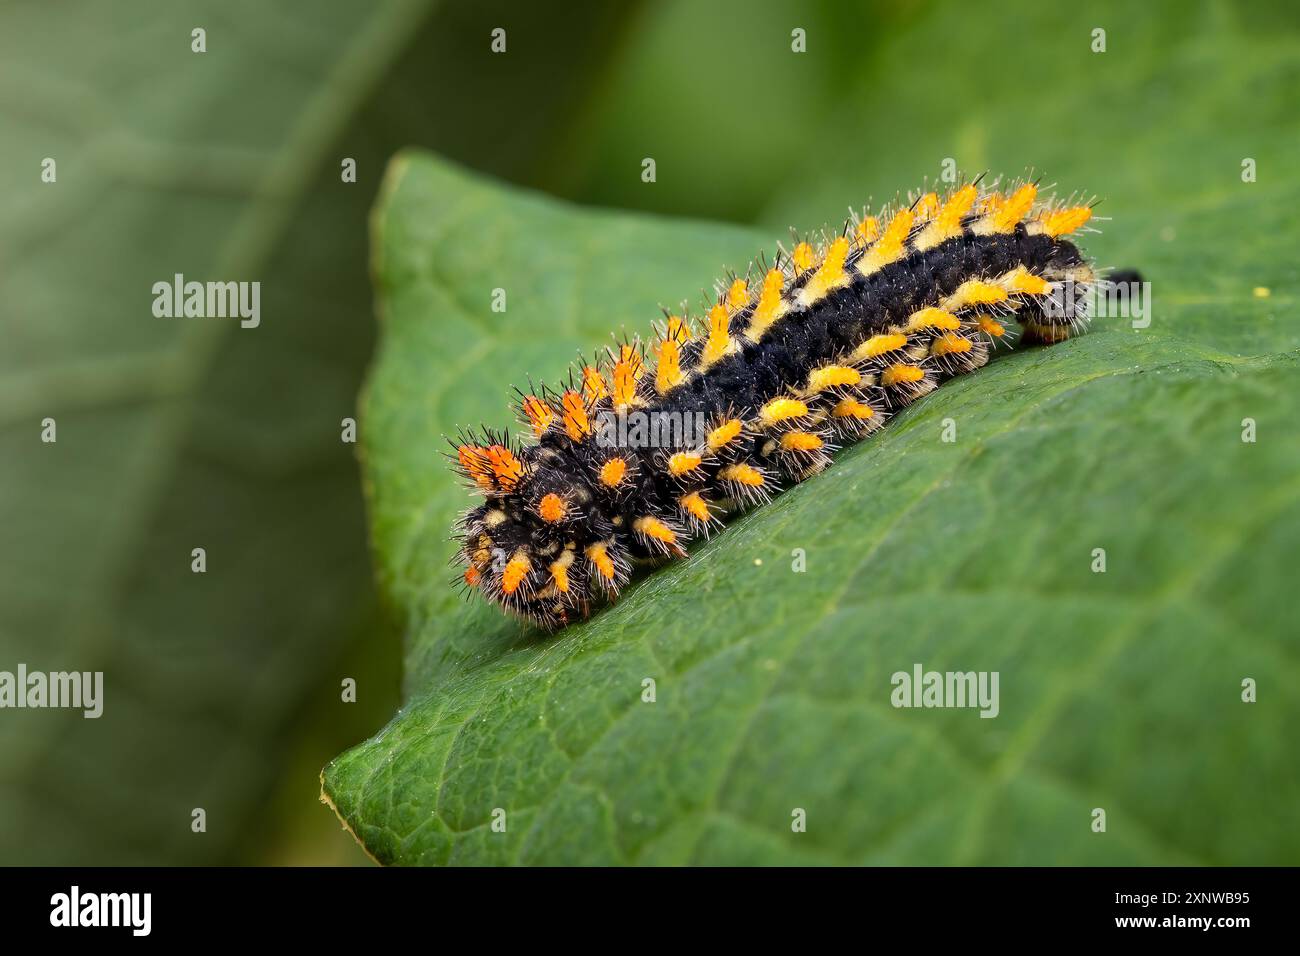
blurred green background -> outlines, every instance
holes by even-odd
[[[354,446],[340,442],[340,420],[351,415],[374,342],[366,221],[388,158],[402,146],[424,146],[478,170],[583,203],[777,226],[811,227],[936,175],[945,156],[972,170],[1058,172],[1082,141],[1098,163],[1077,187],[1119,197],[1221,174],[1227,189],[1244,154],[1275,171],[1295,165],[1298,16],[1289,2],[1099,4],[744,2],[579,3],[127,0],[115,4],[30,1],[0,8],[0,382],[0,669],[104,670],[106,713],[96,722],[68,712],[0,711],[0,863],[366,863],[366,858],[317,800],[319,768],[381,726],[398,706],[400,641],[374,594]],[[151,285],[181,272],[188,278],[261,281],[262,327],[243,331],[235,321],[153,318]],[[1069,90],[1070,115],[1022,110],[1005,137],[966,115],[1043,86]],[[917,24],[940,22],[958,50],[974,24],[1006,24],[994,49],[952,51],[907,46]],[[1182,74],[1215,63],[1228,37],[1249,53],[1230,77],[1206,68],[1199,100],[1160,78],[1166,61]],[[1189,150],[1199,115],[1232,99],[1241,102],[1242,129],[1272,131],[1245,144],[1208,127]],[[1072,51],[1051,75],[1023,71],[1016,47],[1050,42]],[[863,112],[863,90],[897,92],[897,110]],[[208,573],[190,573],[191,548],[207,549]],[[1108,29],[1105,57],[1090,51],[1092,28]],[[40,443],[40,421],[57,419],[58,443]],[[490,32],[507,30],[507,54],[490,53]],[[789,52],[793,28],[807,31],[808,53]],[[658,162],[653,188],[639,178],[644,156]],[[357,160],[358,182],[340,182],[342,159]],[[341,680],[357,679],[357,703],[340,701]],[[57,183],[40,182],[45,157],[57,160]],[[206,833],[190,831],[194,807],[207,811]],[[1151,241],[1164,224],[1146,221],[1135,241]],[[206,30],[206,53],[191,52],[193,29]]]

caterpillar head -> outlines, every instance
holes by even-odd
[[[466,566],[464,582],[504,609],[548,628],[557,628],[575,617],[584,617],[593,573],[599,581],[614,584],[623,574],[604,574],[614,563],[602,542],[613,535],[600,511],[588,508],[592,503],[589,488],[575,481],[555,450],[540,446],[517,449],[501,443],[461,445],[456,449],[461,472],[485,495],[485,501],[465,514],[460,521],[460,559]]]

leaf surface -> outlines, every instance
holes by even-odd
[[[1166,307],[1149,330],[1104,318],[1092,334],[1053,348],[1019,351],[946,386],[840,457],[833,468],[738,521],[688,560],[647,575],[611,609],[548,638],[478,602],[461,603],[448,583],[449,523],[467,499],[443,462],[441,437],[460,423],[506,424],[509,386],[565,360],[701,285],[700,262],[739,262],[771,241],[756,231],[578,210],[477,179],[423,154],[397,159],[375,228],[384,338],[365,403],[365,460],[380,581],[407,626],[407,704],[385,730],[325,769],[325,795],[378,860],[398,863],[839,862],[1236,862],[1290,859],[1297,847],[1285,821],[1297,790],[1284,727],[1298,715],[1293,683],[1274,677],[1268,707],[1239,701],[1241,678],[1295,673],[1295,653],[1274,578],[1295,554],[1300,502],[1287,421],[1297,410],[1294,354],[1269,348],[1228,353],[1197,340],[1195,309]],[[927,669],[1000,673],[1000,715],[987,721],[971,710],[897,710],[890,705],[891,675],[921,662]],[[1271,307],[1243,293],[1231,306],[1243,321],[1262,322]],[[1090,832],[1090,812],[1100,805],[1110,818],[1104,838]],[[1264,439],[1242,443],[1242,418],[1255,417]],[[507,289],[506,313],[489,311],[493,288]],[[1093,548],[1107,549],[1107,573],[1092,573]],[[790,832],[795,809],[807,811],[808,832]],[[939,441],[946,418],[958,423],[956,443]],[[656,702],[641,702],[645,678],[656,681]],[[807,572],[792,571],[794,549],[806,552]],[[506,811],[506,832],[491,828],[496,809]]]

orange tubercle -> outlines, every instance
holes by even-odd
[[[507,595],[512,594],[519,588],[531,569],[531,565],[526,556],[517,553],[507,564],[504,570],[502,580],[502,589]]]
[[[619,456],[608,460],[601,467],[599,475],[600,482],[607,487],[611,488],[615,487],[623,481],[628,471],[627,461]]]
[[[565,392],[562,397],[563,420],[567,434],[573,441],[580,441],[592,432],[584,399],[577,391],[570,390]]]
[[[557,523],[564,519],[567,513],[567,506],[563,498],[554,493],[548,493],[541,500],[538,506],[538,516],[547,523]]]

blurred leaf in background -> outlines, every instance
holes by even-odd
[[[374,233],[384,337],[365,405],[366,474],[379,579],[406,635],[406,704],[386,729],[325,768],[325,793],[361,841],[383,862],[1296,863],[1300,850],[1291,822],[1300,776],[1287,731],[1300,717],[1288,576],[1300,552],[1296,465],[1298,186],[1286,171],[1300,131],[1294,108],[1300,41],[1293,9],[1280,4],[1109,4],[1069,10],[945,3],[897,14],[793,122],[800,148],[791,150],[719,77],[788,77],[790,7],[761,6],[746,23],[667,4],[648,14],[612,82],[616,103],[675,111],[699,135],[647,185],[635,178],[642,144],[622,129],[671,126],[661,115],[592,122],[594,154],[622,157],[574,189],[643,208],[686,209],[692,177],[717,216],[759,209],[760,231],[576,210],[471,177],[430,156],[407,152],[392,167]],[[1147,330],[1111,316],[1080,340],[1006,356],[903,413],[880,437],[846,451],[836,467],[742,520],[687,561],[645,578],[615,607],[552,638],[535,634],[445,587],[446,530],[465,497],[437,460],[436,438],[464,423],[506,424],[508,384],[550,375],[621,326],[646,331],[658,304],[695,296],[723,263],[740,268],[791,224],[810,228],[875,195],[877,202],[938,175],[946,158],[971,171],[1044,169],[1052,182],[1105,196],[1103,231],[1085,244],[1106,265],[1140,266],[1152,284],[1154,316]],[[887,706],[890,673],[920,663],[934,669],[1001,672],[1002,715],[984,722],[968,711],[901,714]],[[697,82],[653,77],[668,48],[700,72]],[[1268,706],[1240,702],[1240,681],[1253,675],[1273,688]],[[1239,433],[1248,416],[1274,437],[1247,445]],[[758,206],[759,182],[786,168],[785,183]],[[957,445],[936,441],[943,417],[961,422]],[[807,548],[811,574],[790,574],[789,554]],[[491,288],[510,290],[508,313],[489,312]],[[1108,549],[1108,573],[1091,573],[1093,548]],[[659,680],[656,704],[640,701],[645,676]],[[790,832],[793,809],[808,811],[808,833]],[[1096,806],[1109,813],[1105,836],[1089,828]],[[507,810],[507,832],[490,829],[495,808]],[[1092,52],[1096,28],[1107,30],[1106,53]],[[1254,183],[1241,177],[1247,157],[1262,171]],[[749,116],[746,137],[728,116]],[[667,82],[668,106],[650,93]]]
[[[401,146],[419,142],[510,179],[537,184],[554,164],[636,5],[569,4],[572,20],[514,4],[177,2],[10,3],[0,13],[0,297],[4,304],[0,375],[0,544],[6,573],[0,598],[0,669],[105,671],[105,714],[93,721],[69,711],[4,711],[0,716],[0,863],[355,862],[365,859],[315,803],[320,763],[382,722],[396,702],[397,643],[383,622],[373,593],[353,447],[340,440],[374,339],[365,223],[385,161]],[[234,320],[154,318],[151,288],[178,273],[189,279],[261,282],[261,326],[242,330]],[[489,32],[508,12],[511,55],[492,60]],[[344,677],[358,680],[358,703],[340,701]],[[206,548],[207,572],[191,573],[191,550]],[[57,421],[57,444],[39,440],[46,416]],[[343,158],[357,160],[357,183],[341,182]],[[42,160],[56,160],[57,182],[41,183]],[[191,832],[192,810],[206,810],[207,832]],[[564,71],[554,70],[557,36],[567,45]],[[195,28],[206,30],[206,53],[191,51]]]

